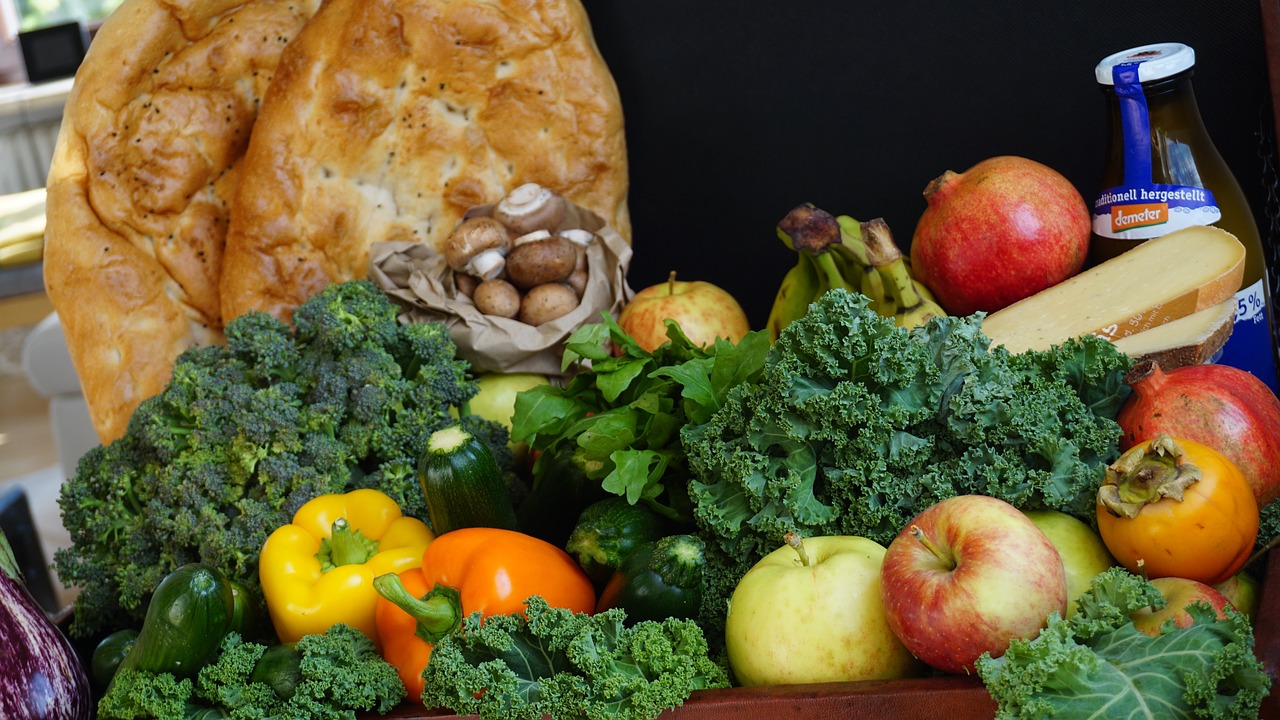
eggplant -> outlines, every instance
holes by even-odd
[[[90,718],[93,707],[87,673],[71,643],[31,595],[21,577],[14,554],[4,533],[0,530],[0,649],[0,717],[10,720],[77,720]]]

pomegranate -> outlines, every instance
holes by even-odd
[[[1216,449],[1239,467],[1253,489],[1259,509],[1280,497],[1280,401],[1264,382],[1244,371],[1225,365],[1206,364],[1186,366],[1165,372],[1155,362],[1141,361],[1125,377],[1133,392],[1121,408],[1116,419],[1122,429],[1121,449],[1127,449],[1160,433],[1190,439]]]
[[[924,191],[927,206],[918,222],[909,252],[915,277],[933,291],[940,305],[950,314],[963,316],[978,311],[993,312],[1079,273],[1085,261],[1091,232],[1091,214],[1079,192],[1063,175],[1039,162],[1016,156],[998,156],[980,162],[961,174],[949,171],[932,181]]]

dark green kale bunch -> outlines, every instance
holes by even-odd
[[[699,529],[707,543],[712,589],[704,598],[704,629],[722,623],[724,602],[740,577],[762,556],[782,545],[785,534],[863,536],[886,545],[913,516],[939,501],[962,493],[995,496],[1023,509],[1056,509],[1091,521],[1095,494],[1107,464],[1118,457],[1119,428],[1113,418],[1129,392],[1122,376],[1132,362],[1105,340],[1086,336],[1045,352],[1008,353],[981,334],[981,316],[939,318],[909,331],[870,310],[865,296],[833,290],[811,305],[806,315],[786,328],[773,347],[758,378],[733,387],[710,421],[684,427],[682,440],[694,478],[688,487]]]
[[[410,515],[427,516],[416,473],[417,461],[431,432],[455,421],[454,413],[479,391],[443,323],[400,324],[395,306],[373,282],[357,280],[331,285],[295,309],[291,325],[257,311],[233,319],[225,328],[226,344],[190,349],[177,359],[167,388],[138,406],[123,438],[88,452],[62,488],[59,502],[73,545],[54,554],[59,579],[81,588],[71,633],[77,637],[141,621],[150,592],[165,575],[183,564],[200,560],[258,593],[257,558],[268,533],[289,521],[300,505],[318,495],[372,486],[388,494]],[[461,423],[488,443],[505,470],[513,467],[505,427],[467,414]]]

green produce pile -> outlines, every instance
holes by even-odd
[[[467,618],[460,630],[436,644],[426,670],[423,702],[429,707],[446,707],[460,714],[507,720],[536,720],[545,716],[567,719],[590,718],[620,720],[645,720],[656,717],[664,710],[680,706],[693,690],[729,687],[726,671],[709,659],[707,643],[699,627],[693,621],[673,619],[624,623],[625,614],[615,609],[591,615],[551,607],[537,596],[529,600],[526,614],[495,616],[482,621],[478,613]]]
[[[1091,589],[1080,595],[1078,613],[1066,620],[1053,613],[1046,628],[1033,640],[1015,640],[1001,658],[982,657],[976,669],[999,706],[1000,720],[1019,718],[1214,718],[1245,720],[1258,717],[1260,704],[1270,689],[1270,680],[1253,653],[1253,638],[1248,619],[1230,607],[1223,620],[1204,602],[1187,606],[1195,622],[1188,628],[1174,628],[1171,620],[1157,638],[1138,631],[1128,616],[1146,607],[1163,607],[1164,599],[1153,585],[1116,567],[1096,577]]]
[[[215,661],[200,668],[194,679],[133,669],[121,669],[96,707],[101,720],[148,718],[199,720],[221,718],[252,720],[263,718],[308,718],[312,720],[354,720],[360,712],[375,711],[383,715],[404,700],[405,689],[394,668],[382,660],[370,639],[352,627],[339,623],[324,633],[304,636],[294,647],[247,642],[235,631],[225,635]]]
[[[872,311],[865,296],[837,289],[825,295],[782,332],[757,379],[733,387],[711,419],[685,427],[681,437],[694,478],[689,487],[696,520],[706,541],[711,586],[704,600],[705,627],[722,627],[725,602],[738,578],[794,530],[804,536],[859,535],[885,545],[917,513],[940,500],[960,494],[987,494],[1024,509],[1054,509],[1092,520],[1095,492],[1107,464],[1118,456],[1119,427],[1112,419],[1129,392],[1122,376],[1132,362],[1105,340],[1087,337],[1048,351],[1011,355],[981,335],[980,316],[940,318],[908,331]]]
[[[138,406],[122,439],[88,452],[61,490],[59,502],[73,545],[54,554],[57,573],[62,582],[81,586],[70,634],[82,636],[141,622],[149,593],[169,572],[189,562],[205,562],[254,591],[258,589],[257,558],[268,533],[287,523],[301,504],[318,495],[365,487],[377,488],[391,496],[408,515],[427,517],[416,474],[417,457],[431,432],[455,421],[449,413],[478,392],[444,325],[437,323],[401,325],[386,294],[368,281],[333,284],[295,309],[292,328],[264,313],[249,313],[227,323],[227,345],[191,349],[178,358],[166,390]],[[491,447],[505,470],[513,466],[504,426],[467,415],[462,424]]]

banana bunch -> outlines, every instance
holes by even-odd
[[[788,271],[779,288],[766,325],[775,341],[785,326],[806,313],[810,303],[832,289],[840,288],[867,296],[874,312],[893,319],[898,327],[915,327],[946,313],[934,300],[928,289],[912,277],[906,259],[882,217],[863,223],[849,216],[834,216],[806,202],[793,210],[776,226],[777,234],[784,244],[798,255],[798,263]]]

